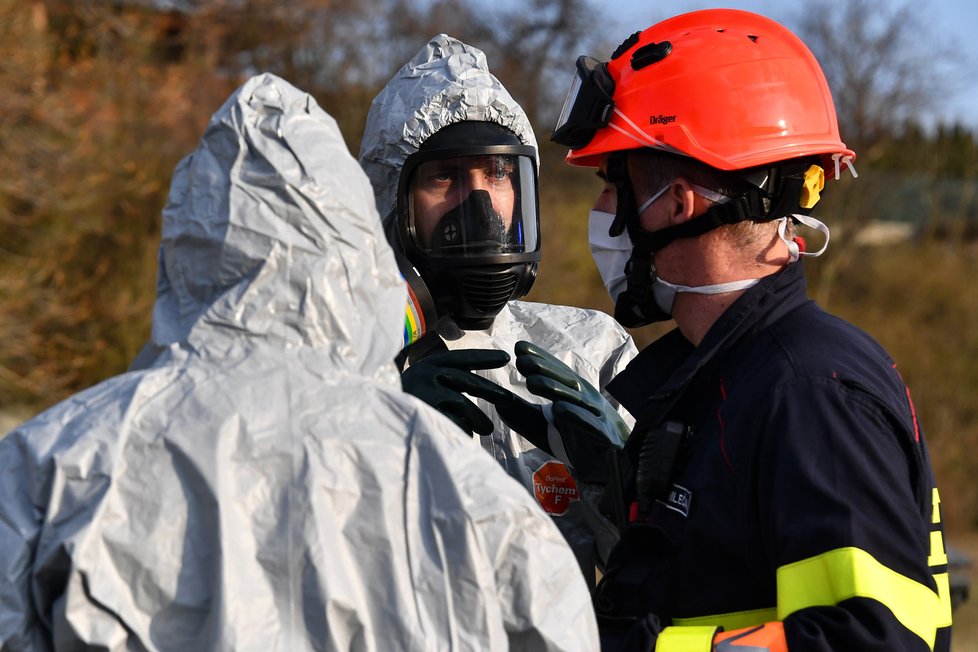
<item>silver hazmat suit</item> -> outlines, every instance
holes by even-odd
[[[406,291],[383,233],[369,182],[345,147],[335,122],[309,96],[270,74],[252,78],[214,115],[198,148],[176,167],[164,219],[152,337],[159,352],[146,368],[114,377],[59,404],[0,439],[0,649],[41,651],[54,649],[151,650],[595,650],[598,637],[587,590],[557,529],[522,489],[445,417],[400,390],[394,357],[401,345]]]
[[[430,40],[414,57],[398,71],[372,103],[365,126],[359,159],[374,187],[381,216],[387,222],[395,220],[400,171],[406,159],[419,150],[426,139],[443,128],[461,121],[491,121],[511,130],[527,146],[538,147],[526,113],[488,69],[484,52],[441,33]],[[442,320],[437,328],[448,349],[495,348],[512,353],[517,340],[527,340],[549,351],[597,388],[602,388],[638,353],[632,338],[611,316],[599,311],[515,300],[505,305],[489,329],[482,331],[462,331],[449,320]],[[593,565],[594,533],[586,522],[581,496],[592,490],[568,480],[565,466],[502,424],[492,405],[478,398],[477,405],[494,421],[493,435],[481,438],[484,446],[511,476],[519,480],[551,515],[573,548],[586,574]],[[543,402],[526,390],[524,379],[512,364],[500,369],[475,372],[533,402]],[[621,407],[623,417],[630,427],[635,420]]]

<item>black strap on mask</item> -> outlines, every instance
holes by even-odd
[[[664,321],[671,317],[658,307],[653,296],[653,285],[656,278],[653,257],[655,249],[655,234],[644,230],[641,226],[627,165],[627,158],[624,152],[609,155],[606,174],[609,182],[615,185],[617,196],[616,215],[608,234],[612,236],[619,236],[626,228],[633,245],[632,253],[625,267],[627,279],[626,287],[615,303],[615,319],[625,327],[634,328],[658,321]]]
[[[679,224],[660,229],[650,234],[651,238],[653,251],[660,250],[675,240],[683,238],[691,238],[696,237],[724,225],[737,223],[749,219],[753,216],[761,215],[761,200],[757,193],[750,193],[732,199],[724,204],[715,204],[702,214]]]

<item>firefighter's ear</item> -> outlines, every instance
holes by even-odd
[[[664,195],[664,199],[669,207],[668,216],[668,225],[672,226],[683,223],[705,211],[710,205],[709,201],[697,194],[692,184],[683,177],[677,177]]]

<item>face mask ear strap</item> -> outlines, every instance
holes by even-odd
[[[786,233],[788,223],[790,218],[786,217],[778,219],[778,234],[780,238],[785,244],[789,253],[790,262],[794,262],[798,260],[801,254],[800,246],[793,238],[791,239],[787,238]]]
[[[827,249],[830,239],[830,232],[828,226],[819,220],[810,216],[799,214],[794,214],[779,219],[778,230],[779,237],[786,245],[788,249],[791,262],[795,262],[802,256],[817,257],[823,254]],[[821,248],[815,252],[810,252],[802,251],[797,242],[792,239],[787,238],[786,233],[789,220],[793,220],[820,232],[824,234],[825,240]]]

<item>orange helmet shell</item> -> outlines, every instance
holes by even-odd
[[[588,145],[567,154],[569,164],[597,167],[602,154],[647,146],[676,151],[722,170],[738,170],[808,155],[823,155],[823,167],[830,167],[832,154],[855,157],[840,139],[834,104],[828,84],[814,55],[796,35],[775,21],[750,12],[726,9],[711,9],[682,14],[652,26],[640,33],[637,42],[608,64],[608,71],[615,83],[613,98],[616,110],[607,126],[597,131]],[[664,41],[671,43],[671,52],[662,59],[634,71],[631,56],[643,46]]]

